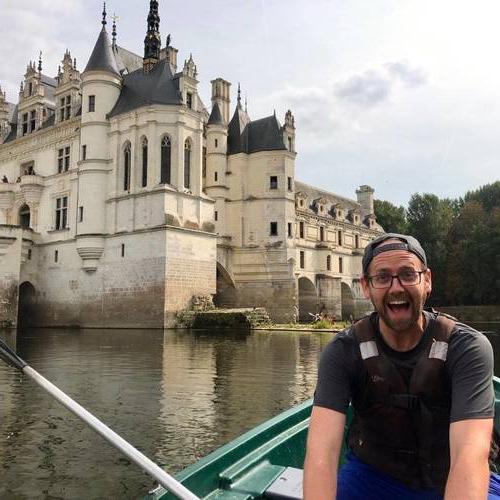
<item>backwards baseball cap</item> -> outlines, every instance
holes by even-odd
[[[369,265],[375,256],[385,251],[398,250],[404,250],[415,254],[424,264],[427,268],[427,261],[425,252],[417,239],[411,236],[394,233],[386,233],[371,241],[365,248],[364,255],[362,261],[363,274],[367,275]],[[398,242],[394,242],[380,246],[385,241],[390,239],[394,239],[401,240]]]

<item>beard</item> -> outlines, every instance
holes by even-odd
[[[422,312],[425,301],[425,297],[421,296],[420,294],[416,297],[404,292],[400,292],[386,295],[380,303],[372,302],[381,319],[390,329],[396,332],[403,332],[411,329],[416,325]]]

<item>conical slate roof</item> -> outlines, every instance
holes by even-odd
[[[217,103],[214,103],[207,125],[222,125],[224,124],[220,110],[220,109]]]
[[[154,66],[151,72],[145,73],[142,68],[123,76],[123,81],[122,88],[119,99],[107,117],[112,117],[138,108],[150,104],[165,104],[178,105],[182,104],[182,98],[177,85],[173,78],[170,66],[166,61],[161,61]]]
[[[243,133],[247,125],[250,121],[248,114],[244,111],[239,103],[238,104],[228,127],[228,154],[234,154],[242,152],[246,152],[245,138]]]
[[[107,71],[119,75],[119,71],[113,52],[107,32],[103,26],[95,45],[92,53],[85,69],[83,72],[95,70]]]

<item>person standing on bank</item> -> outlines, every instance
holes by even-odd
[[[499,476],[489,473],[489,456],[494,417],[493,356],[491,345],[485,336],[468,326],[432,311],[423,310],[432,288],[432,280],[425,253],[418,241],[410,236],[388,233],[370,242],[364,252],[361,282],[365,297],[371,299],[375,312],[338,334],[322,352],[308,436],[304,478],[304,500],[435,499],[500,499]],[[348,459],[337,472],[349,403],[355,411],[348,437]]]

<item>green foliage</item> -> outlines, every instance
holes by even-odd
[[[411,197],[406,214],[406,232],[413,235],[420,241],[426,252],[433,279],[433,290],[430,303],[436,305],[467,305],[500,304],[500,180],[467,193],[464,197],[452,200],[439,198],[432,194],[415,194]],[[395,227],[390,225],[386,227],[382,221],[388,211],[393,214],[395,207],[380,201],[381,216],[376,212],[378,221],[388,231],[393,231]]]
[[[311,327],[314,329],[332,329],[335,327],[334,326],[329,320],[325,319],[322,319],[312,324]]]
[[[376,215],[378,224],[382,226],[386,232],[406,234],[407,230],[406,210],[403,206],[397,207],[388,201],[374,199],[374,208]]]

